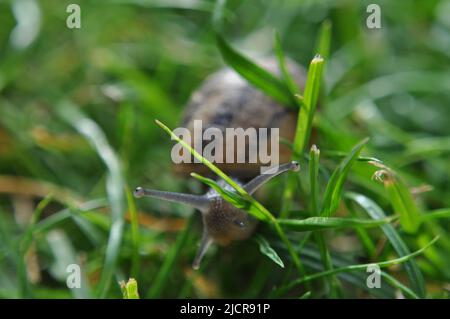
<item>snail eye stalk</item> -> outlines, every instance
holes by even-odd
[[[244,189],[250,194],[254,193],[257,189],[266,183],[271,179],[289,170],[294,171],[298,171],[300,168],[299,162],[293,161],[292,162],[281,165],[270,169],[263,174],[256,177],[249,182],[245,186],[244,184]]]
[[[134,192],[134,196],[137,198],[146,197],[161,199],[167,201],[178,203],[196,208],[202,212],[206,212],[209,208],[209,200],[205,196],[189,194],[184,193],[180,193],[161,191],[150,189],[146,189],[141,187],[137,187]]]

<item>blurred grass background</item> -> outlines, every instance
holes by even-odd
[[[173,142],[153,123],[155,117],[174,129],[190,95],[206,76],[224,65],[215,41],[211,19],[214,6],[213,1],[80,0],[82,26],[80,30],[66,28],[68,1],[0,1],[0,297],[122,297],[119,281],[134,277],[138,283],[141,297],[268,297],[272,290],[295,277],[289,264],[284,271],[260,253],[256,243],[250,240],[225,248],[214,248],[208,254],[199,273],[190,268],[200,235],[200,219],[187,208],[154,200],[135,201],[124,191],[139,185],[171,191],[201,192],[201,186],[195,181],[174,176],[171,171],[170,150]],[[422,213],[450,207],[450,1],[378,1],[382,11],[382,28],[369,30],[365,25],[367,1],[235,1],[226,4],[224,35],[235,48],[251,57],[274,54],[273,30],[278,30],[285,55],[306,66],[312,59],[321,23],[328,19],[332,24],[331,51],[327,62],[321,102],[314,123],[313,140],[321,150],[321,172],[319,180],[323,186],[340,158],[365,136],[371,137],[363,155],[376,157],[395,170],[412,192],[418,210]],[[442,235],[437,246],[417,262],[424,277],[428,297],[448,298],[450,276],[449,218],[443,218],[413,234],[399,232],[411,251],[417,250],[437,234]],[[396,255],[379,228],[369,231],[339,230],[326,232],[333,262],[337,265],[386,260]],[[349,173],[346,189],[370,196],[389,216],[393,213],[390,198],[381,184],[370,178],[377,169],[360,160]],[[365,289],[365,272],[339,276],[341,297],[396,297],[399,293],[385,285],[380,290]],[[320,270],[322,266],[316,245],[303,234],[291,233],[292,242],[307,244],[297,247],[309,273]],[[273,211],[279,210],[284,178],[279,178],[269,185],[260,200]],[[83,288],[68,290],[65,284],[67,264],[82,265]],[[283,297],[295,297],[311,291],[313,297],[331,297],[328,285],[319,281]],[[259,230],[286,261],[289,257],[271,229],[261,224]],[[300,196],[293,207],[300,218],[305,218],[305,197]],[[405,271],[398,266],[389,270],[400,282],[407,282]],[[336,215],[361,214],[357,209],[341,205]],[[307,183],[307,168],[301,174],[301,183]],[[30,219],[38,217],[30,232]]]

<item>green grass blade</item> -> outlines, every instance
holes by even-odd
[[[435,211],[430,211],[422,215],[421,214],[421,219],[424,220],[430,220],[444,218],[450,218],[450,208],[442,208],[444,209],[433,210]]]
[[[78,227],[85,235],[88,240],[94,245],[97,246],[101,245],[104,241],[104,234],[96,227],[94,223],[93,223],[82,214],[77,214],[78,210],[70,207],[71,217],[74,222]],[[106,216],[103,217],[107,218]]]
[[[66,208],[62,210],[57,212],[56,212],[50,216],[42,220],[36,224],[34,232],[37,233],[43,233],[55,227],[60,225],[64,222],[68,220],[73,216],[70,208]],[[89,201],[81,205],[75,210],[81,214],[86,212],[104,207],[108,205],[107,201],[103,199],[99,199],[95,200]]]
[[[41,215],[46,206],[52,201],[53,195],[49,194],[42,200],[39,203],[34,211],[30,221],[21,239],[19,244],[19,248],[20,256],[18,273],[19,277],[20,289],[20,297],[26,298],[31,296],[28,280],[26,265],[26,256],[30,247],[32,243],[35,226]]]
[[[310,298],[312,293],[311,291],[307,291],[307,292],[300,296],[299,299],[308,299]]]
[[[309,69],[303,97],[296,96],[299,102],[302,106],[298,114],[296,130],[292,148],[293,159],[297,160],[301,160],[304,151],[308,143],[312,127],[312,123],[316,109],[322,78],[322,73],[324,61],[322,57],[317,56],[312,59]],[[296,180],[294,177],[288,176],[286,185],[283,194],[283,204],[280,215],[284,218],[288,217],[294,195],[296,184]]]
[[[336,275],[340,280],[366,291],[370,294],[379,298],[394,298],[394,291],[390,285],[382,285],[380,289],[371,289],[366,286],[367,272],[349,272]],[[319,272],[324,271],[320,253],[317,245],[307,244],[301,248],[300,245],[295,248],[301,257],[304,264],[313,270]],[[358,263],[352,258],[349,259],[348,256],[343,256],[339,253],[334,253],[332,256],[333,268],[340,268]],[[284,252],[285,248],[281,246],[279,242],[273,242],[272,246]],[[287,294],[277,291],[274,295],[270,294],[270,297],[281,297]],[[283,288],[283,285],[279,286]],[[307,234],[312,234],[311,232]]]
[[[318,207],[318,180],[319,164],[320,150],[313,144],[310,151],[309,171],[310,185],[310,206],[311,212],[313,216],[319,216]]]
[[[170,278],[170,274],[174,266],[177,259],[180,255],[181,251],[183,248],[192,229],[194,219],[194,215],[189,218],[184,230],[179,234],[174,245],[170,249],[167,254],[162,264],[158,273],[152,282],[152,284],[146,295],[147,298],[156,298],[160,297],[163,290],[166,286]]]
[[[138,286],[137,282],[134,278],[130,278],[126,284],[123,280],[119,284],[123,295],[123,299],[139,299]]]
[[[311,217],[302,220],[294,219],[278,219],[278,223],[288,229],[301,232],[322,230],[329,229],[356,228],[371,228],[376,227],[390,223],[398,217],[392,217],[375,220],[370,219],[366,219],[333,217]]]
[[[38,204],[24,233],[20,243],[20,250],[23,256],[24,255],[25,255],[30,247],[31,244],[33,239],[33,236],[35,232],[35,226],[41,215],[43,211],[52,200],[54,195],[50,194],[49,194],[42,200]]]
[[[227,0],[217,0],[213,6],[212,19],[213,30],[218,33],[222,33],[224,24],[226,20],[232,20],[236,17],[233,11],[230,10],[226,8]],[[209,5],[210,3],[208,2],[204,5]]]
[[[330,178],[326,188],[321,211],[320,215],[325,217],[329,217],[337,210],[340,200],[344,182],[345,182],[348,173],[352,165],[358,156],[364,146],[368,142],[368,138],[365,138],[354,147],[351,151],[341,162],[335,170]]]
[[[259,246],[260,252],[266,256],[283,269],[285,267],[283,262],[277,253],[270,245],[265,238],[261,236],[256,236],[255,239]]]
[[[22,286],[26,288],[27,281],[25,276],[27,272],[20,273],[21,269],[22,257],[17,246],[17,238],[15,235],[18,231],[18,226],[9,211],[4,211],[0,206],[0,286],[2,287],[0,290],[0,298],[19,298],[21,293],[24,295],[24,290],[20,291]]]
[[[278,32],[275,29],[274,34],[274,45],[276,54],[278,61],[279,68],[281,72],[282,76],[282,78],[292,97],[294,97],[299,93],[299,89],[296,83],[290,74],[286,65],[286,60],[282,49],[280,37]],[[298,108],[301,105],[297,105]],[[295,101],[298,99],[294,99]]]
[[[79,111],[77,107],[68,102],[61,102],[58,108],[59,113],[62,118],[76,128],[92,145],[95,150],[106,166],[108,173],[106,181],[106,190],[111,208],[111,218],[112,222],[106,252],[104,265],[98,289],[98,296],[103,299],[109,290],[116,268],[117,260],[119,253],[122,240],[124,223],[124,184],[119,159],[110,145],[109,145],[105,135],[97,124]]]
[[[320,28],[319,33],[318,40],[317,40],[315,52],[317,52],[326,60],[328,60],[330,51],[331,37],[331,27],[332,25],[330,20],[325,20],[322,24]]]
[[[232,204],[236,207],[247,211],[256,218],[260,220],[267,221],[271,221],[262,212],[256,209],[252,205],[252,203],[245,198],[234,192],[225,189],[221,187],[218,183],[211,179],[207,178],[195,173],[191,173],[191,176],[197,179],[218,192],[225,200]]]
[[[225,62],[251,84],[263,91],[266,94],[285,106],[296,108],[297,103],[287,87],[282,81],[264,69],[253,62],[248,58],[242,55],[230,46],[220,34],[216,34],[217,45]]]
[[[373,242],[377,239],[373,239],[371,235],[370,236],[369,231],[363,228],[356,228],[355,230],[356,234],[359,238],[360,241],[364,248],[369,259],[373,260],[377,255],[377,251],[376,244]],[[352,205],[348,205],[348,200],[344,200],[344,203],[347,210],[350,216],[350,217],[355,218],[358,216],[354,209]]]
[[[382,270],[381,275],[388,283],[389,283],[394,287],[398,288],[398,289],[404,293],[406,297],[408,297],[412,299],[420,299],[418,295],[412,291],[409,287],[406,286],[395,278],[387,273],[383,271]]]
[[[325,237],[322,231],[314,233],[316,241],[320,251],[321,259],[324,269],[328,271],[332,271],[334,267],[332,261],[331,256],[326,243]],[[330,298],[337,298],[339,291],[339,282],[334,275],[331,275],[325,278],[327,283],[330,290]]]
[[[406,262],[404,266],[413,290],[420,298],[425,298],[426,292],[424,278],[419,268],[414,260],[411,260]],[[386,218],[386,215],[383,211],[377,204],[367,197],[363,195],[354,193],[347,193],[346,197],[354,201],[366,211],[371,218],[378,220]],[[383,225],[381,227],[386,236],[396,252],[401,257],[409,255],[410,251],[400,236],[392,225]]]
[[[412,196],[409,191],[407,187],[397,179],[398,180],[386,183],[385,182],[385,186],[390,198],[390,200],[395,211],[399,213],[400,217],[400,223],[402,227],[406,232],[413,233],[417,232],[420,225],[420,215],[416,205],[413,200]]]
[[[377,265],[381,268],[389,267],[395,265],[403,263],[410,261],[415,257],[422,254],[425,250],[435,243],[440,237],[436,237],[426,245],[420,249],[414,252],[395,259],[390,260],[381,262],[361,264],[357,265],[353,265],[337,268],[332,269],[334,270],[325,271],[317,273],[295,280],[290,283],[285,287],[281,288],[288,290],[300,284],[313,280],[336,274],[343,272],[349,272],[359,270],[366,270],[368,266]]]
[[[310,136],[314,115],[316,110],[319,93],[322,80],[322,75],[324,60],[319,54],[312,59],[309,68],[305,88],[302,100],[302,106],[298,115],[297,125],[293,145],[294,155],[298,160],[307,146]]]
[[[409,233],[415,233],[419,229],[421,222],[420,214],[418,209],[407,186],[394,171],[385,165],[380,163],[372,163],[376,166],[382,168],[374,174],[375,178],[382,181],[387,192],[394,211],[400,215],[400,224],[405,231]]]
[[[127,186],[125,190],[127,201],[129,214],[130,214],[131,227],[132,239],[132,247],[133,253],[132,251],[131,269],[130,273],[133,278],[137,276],[139,268],[140,258],[139,251],[140,243],[140,239],[139,226],[137,212],[135,202],[131,192]]]
[[[45,236],[47,244],[53,257],[52,261],[49,265],[48,270],[53,277],[62,283],[67,284],[68,275],[67,268],[70,265],[75,264],[81,266],[82,271],[80,273],[80,287],[78,288],[68,289],[74,298],[79,299],[85,299],[92,298],[90,284],[87,278],[87,271],[83,271],[85,265],[80,265],[81,260],[75,249],[74,244],[69,232],[66,232],[60,229],[56,229],[47,233]]]
[[[319,160],[320,152],[316,146],[317,145],[312,145],[310,152],[309,168],[310,188],[310,206],[313,216],[318,216],[319,214],[317,201],[318,185]],[[323,265],[326,270],[330,270],[334,268],[333,267],[331,256],[327,247],[326,242],[324,235],[322,231],[319,231],[314,233],[317,244],[319,248]],[[334,275],[326,278],[327,283],[330,288],[330,297],[334,298],[337,297],[339,283]]]

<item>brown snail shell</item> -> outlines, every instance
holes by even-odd
[[[181,121],[180,126],[188,129],[193,139],[202,138],[193,134],[194,130],[193,126],[194,120],[202,120],[203,130],[214,126],[224,133],[226,128],[279,128],[280,139],[292,141],[295,133],[297,118],[297,112],[289,107],[280,104],[250,84],[231,68],[223,68],[208,77],[199,88],[192,95],[185,108]],[[247,162],[245,164],[233,163],[213,163],[228,175],[246,179],[259,175],[261,163],[252,164]],[[186,175],[195,172],[205,175],[211,175],[210,171],[202,163],[189,163],[174,164],[174,171],[179,174]],[[303,67],[288,59],[287,64],[288,70],[302,91],[306,81],[306,73]],[[273,74],[280,76],[278,61],[274,58],[257,59],[258,64]],[[290,161],[291,151],[286,145],[279,143],[279,163]],[[246,154],[250,151],[246,142]]]

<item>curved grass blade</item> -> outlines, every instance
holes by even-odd
[[[389,197],[391,204],[394,209],[400,216],[400,224],[405,231],[409,233],[415,233],[419,229],[421,222],[420,213],[416,205],[408,188],[398,175],[391,169],[385,165],[380,163],[372,163],[373,165],[382,169],[377,171],[374,175],[375,179],[382,182]]]
[[[107,246],[104,265],[98,289],[98,296],[103,299],[109,290],[116,268],[117,260],[122,240],[124,223],[124,183],[119,160],[114,151],[108,143],[104,134],[98,125],[79,111],[78,108],[69,102],[61,102],[58,108],[59,113],[62,118],[76,128],[92,145],[107,168],[108,172],[106,182],[106,190],[111,208],[111,218],[112,222]]]
[[[330,102],[325,112],[333,112],[332,116],[338,121],[348,116],[362,101],[369,100],[375,102],[380,99],[385,98],[403,92],[431,93],[444,92],[448,91],[450,84],[450,78],[448,72],[444,71],[425,71],[421,70],[417,71],[394,72],[394,73],[378,77],[359,86],[355,89],[337,98]],[[339,109],[339,112],[334,111]]]
[[[419,268],[414,260],[408,260],[404,266],[413,290],[420,298],[425,298],[426,292],[424,278]],[[385,213],[377,204],[367,197],[363,195],[349,192],[350,193],[346,193],[346,197],[354,201],[366,211],[371,218],[378,220],[386,218]],[[383,225],[381,227],[386,236],[396,252],[401,258],[410,254],[410,252],[408,248],[392,225]]]
[[[30,246],[33,239],[33,235],[35,231],[35,226],[40,217],[40,216],[47,205],[51,202],[53,198],[53,194],[50,194],[41,200],[34,211],[30,221],[22,237],[20,244],[20,250],[23,255],[26,254]]]
[[[368,288],[366,284],[367,274],[364,272],[344,272],[336,275],[340,280],[366,291],[372,295],[379,298],[394,298],[394,291],[390,285],[383,285],[378,289],[374,289]],[[295,249],[298,252],[302,259],[303,263],[311,269],[320,272],[325,270],[323,264],[319,250],[317,246],[318,245],[306,244],[302,247],[296,246]],[[332,256],[333,268],[340,268],[354,264],[356,261],[350,258],[334,253]],[[280,252],[285,253],[285,248],[279,241],[275,241],[271,244],[274,248],[278,248]],[[285,294],[281,294],[280,291],[273,291],[274,295],[270,294],[270,298],[282,297]],[[311,232],[307,234],[312,234]]]
[[[74,247],[69,233],[59,229],[54,229],[47,233],[45,237],[46,237],[47,244],[53,256],[52,262],[49,266],[48,269],[54,278],[67,285],[68,275],[68,266],[76,264],[80,264],[80,259]],[[80,271],[80,287],[73,289],[69,289],[73,297],[77,299],[87,299],[92,298],[90,284],[87,278],[87,271]]]
[[[392,276],[387,273],[383,271],[381,271],[381,276],[389,283],[393,286],[397,288],[404,293],[406,297],[408,297],[412,299],[420,299],[418,295],[409,288]]]
[[[346,157],[347,155],[348,154],[342,151],[332,150],[322,150],[322,152],[326,157],[331,158],[341,159]],[[383,163],[383,161],[377,158],[369,156],[358,156],[356,160],[356,161],[361,162],[367,162]]]
[[[282,268],[284,268],[284,263],[276,252],[270,245],[264,237],[260,236],[256,236],[255,239],[259,246],[260,252],[265,255],[275,263]]]
[[[238,52],[230,46],[220,34],[216,34],[216,42],[222,56],[226,63],[251,84],[260,89],[266,94],[282,104],[289,107],[296,109],[297,103],[287,87],[282,81]]]
[[[282,49],[280,37],[278,32],[275,29],[274,34],[274,41],[275,51],[277,56],[279,68],[281,72],[283,80],[290,93],[293,97],[298,94],[300,93],[297,85],[290,74],[289,75],[288,69],[286,65],[286,60]],[[293,99],[297,102],[297,107],[300,107],[299,102],[297,99]]]
[[[366,255],[369,260],[373,260],[376,258],[377,254],[377,248],[375,242],[376,238],[372,238],[367,230],[362,228],[356,228],[355,230],[356,234],[358,237],[366,252]],[[357,213],[356,213],[354,208],[352,205],[348,205],[348,201],[344,200],[345,207],[348,212],[350,217],[357,218]]]
[[[39,233],[45,232],[59,225],[65,221],[71,218],[73,215],[72,209],[67,208],[62,210],[55,213],[36,224],[34,232]],[[75,210],[81,214],[87,212],[100,208],[107,206],[108,202],[104,199],[98,199],[89,201],[81,205]]]
[[[428,248],[436,242],[440,237],[436,237],[426,245],[420,249],[414,252],[395,259],[390,260],[382,262],[361,264],[357,265],[353,265],[337,268],[330,270],[303,277],[293,281],[284,287],[279,288],[283,290],[288,290],[300,284],[313,280],[321,278],[335,274],[343,272],[349,272],[359,270],[366,270],[368,266],[377,265],[381,268],[387,267],[407,262],[413,258],[421,254]]]
[[[420,214],[418,209],[407,187],[397,179],[396,180],[386,181],[385,183],[385,187],[389,195],[391,203],[395,210],[400,216],[400,223],[402,227],[406,232],[411,233],[416,233],[420,226]]]
[[[310,299],[312,293],[310,292],[312,291],[307,291],[307,292],[300,296],[299,299]]]

